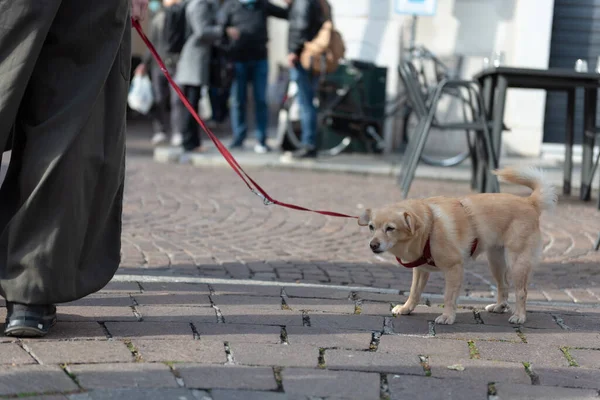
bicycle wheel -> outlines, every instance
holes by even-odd
[[[470,156],[470,149],[472,145],[471,134],[467,131],[461,134],[461,131],[444,131],[431,127],[428,138],[420,158],[424,163],[432,166],[449,167],[460,165],[463,162]],[[414,135],[418,122],[418,118],[413,109],[410,109],[404,119],[403,125],[404,139],[405,144],[415,139]],[[448,137],[455,137],[456,140],[449,142]]]

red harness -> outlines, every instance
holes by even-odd
[[[428,238],[425,245],[422,256],[418,259],[414,261],[409,263],[405,263],[401,261],[397,256],[396,259],[403,267],[411,269],[421,266],[425,264],[435,267],[436,265],[432,257],[431,252],[430,243],[430,239]],[[475,239],[471,247],[471,251],[470,255],[473,256],[477,248],[478,244],[478,239]]]

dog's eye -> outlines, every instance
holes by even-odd
[[[369,227],[370,231],[374,231],[374,226],[373,225],[369,225]]]
[[[391,232],[395,230],[395,228],[390,226],[391,227],[387,227],[386,230],[386,232]]]

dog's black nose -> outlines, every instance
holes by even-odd
[[[371,242],[370,245],[371,250],[375,251],[376,250],[379,248],[380,244],[377,242]]]

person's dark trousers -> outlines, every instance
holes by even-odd
[[[110,281],[120,264],[122,209],[125,167],[125,136],[127,100],[131,67],[131,43],[130,2],[121,0],[86,1],[76,0],[12,0],[0,3],[0,148],[4,148],[10,131],[14,126],[12,154],[6,177],[0,188],[0,294],[7,302],[40,305],[73,301],[100,290]]]
[[[226,119],[229,113],[228,110],[228,101],[230,93],[230,87],[220,88],[222,87],[211,87],[209,91],[211,107],[212,111],[212,115],[211,119],[218,123],[223,123]]]
[[[290,79],[294,81],[297,85],[298,90],[297,94],[300,108],[300,115],[302,132],[301,141],[304,146],[309,149],[316,149],[317,145],[317,110],[314,104],[314,99],[319,77],[306,70],[299,64],[298,64],[290,70]]]
[[[199,133],[199,125],[193,116],[181,101],[180,103],[181,114],[180,121],[180,132],[182,133],[183,141],[182,145],[185,151],[190,151],[195,149],[201,145],[201,139]],[[181,88],[183,93],[197,112],[199,109],[199,102],[201,98],[201,86],[182,85]]]
[[[247,84],[252,82],[255,111],[256,125],[256,136],[259,143],[266,146],[267,133],[268,111],[266,97],[267,90],[268,70],[268,64],[267,60],[257,60],[259,61],[235,62],[235,77],[231,89],[231,120],[234,136],[232,146],[241,146],[247,135],[246,109],[247,107]]]
[[[165,133],[174,129],[178,131],[178,122],[180,119],[180,101],[175,90],[170,85],[166,77],[159,67],[153,65],[150,72],[153,89],[154,100],[154,104],[150,112],[152,120],[153,129],[154,133]],[[171,76],[175,76],[175,67],[167,67],[167,70]]]

